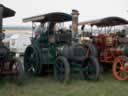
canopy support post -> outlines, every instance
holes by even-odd
[[[0,33],[2,33],[2,28],[3,22],[2,17],[3,19],[3,7],[0,7]]]

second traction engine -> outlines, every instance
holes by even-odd
[[[126,46],[121,46],[119,45],[123,42],[120,42],[120,37],[118,35],[114,34],[101,34],[96,37],[95,38],[95,44],[97,48],[98,52],[100,52],[99,55],[100,59],[99,57],[100,62],[107,63],[112,63],[115,58],[115,57],[123,55],[126,55],[127,57],[128,49]]]

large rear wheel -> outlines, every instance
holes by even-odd
[[[37,51],[35,51],[33,47],[29,46],[26,50],[24,56],[24,68],[26,73],[37,75],[41,75],[42,69],[41,65],[40,64],[39,56]]]
[[[84,78],[87,80],[98,80],[98,79],[100,75],[100,66],[98,61],[96,57],[92,56],[88,57],[85,61],[85,64],[83,64],[84,71],[83,69]]]
[[[70,79],[70,67],[68,61],[65,57],[60,56],[60,58],[59,56],[56,60],[56,64],[54,66],[55,78],[61,82],[68,82]]]
[[[128,57],[124,56],[120,56],[118,57],[114,60],[114,61],[112,69],[114,77],[118,80],[128,80]]]
[[[96,47],[95,48],[94,44],[90,43],[87,43],[83,44],[83,46],[84,47],[86,51],[88,56],[92,56],[97,57],[98,55],[98,53]]]

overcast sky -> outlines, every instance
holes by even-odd
[[[4,20],[4,25],[14,25],[12,26],[19,25],[27,25],[23,23],[22,24],[22,19],[26,17],[35,16],[33,15],[38,15],[51,12],[55,12],[57,11],[71,13],[72,9],[76,9],[80,11],[79,21],[83,21],[95,19],[110,16],[118,16],[122,17],[126,19],[128,19],[128,0],[0,0],[0,4],[1,3],[6,6],[15,10],[16,12],[16,13],[15,17],[12,17]]]

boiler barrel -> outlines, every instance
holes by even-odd
[[[77,45],[79,46],[75,45],[72,45],[74,46],[64,46],[63,50],[62,51],[62,55],[71,60],[76,60],[84,57],[84,55],[85,57],[87,53],[86,49],[85,49],[81,46]]]

